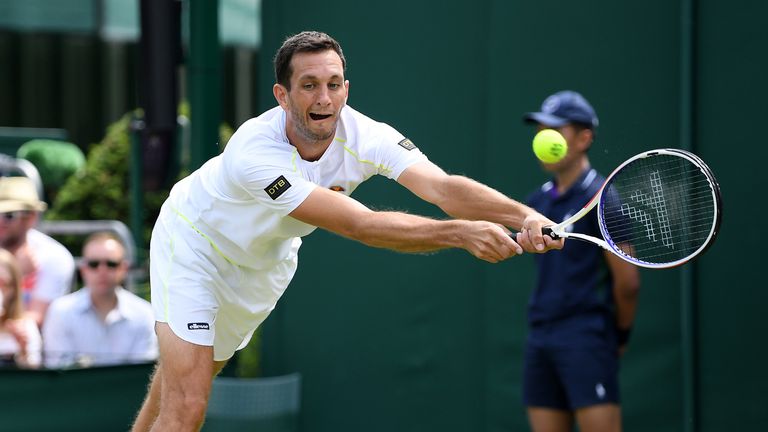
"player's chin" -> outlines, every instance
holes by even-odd
[[[311,129],[313,133],[317,138],[317,139],[322,140],[331,138],[335,135],[337,123],[334,121],[332,122],[320,122],[311,124]]]

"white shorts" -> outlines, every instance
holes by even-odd
[[[150,270],[151,298],[156,321],[167,323],[176,335],[187,342],[214,348],[214,361],[220,361],[230,359],[236,350],[244,348],[250,340],[253,333],[274,308],[295,273],[297,262],[296,255],[267,270],[258,270],[234,263],[221,253],[205,234],[198,229],[195,224],[166,203],[162,209],[152,233],[150,248]]]

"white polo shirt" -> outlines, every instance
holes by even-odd
[[[290,144],[285,132],[286,115],[282,107],[276,107],[243,124],[232,137],[223,153],[209,161],[197,171],[174,187],[170,196],[171,205],[209,237],[231,262],[256,269],[267,269],[295,254],[294,238],[305,236],[317,228],[285,216],[295,209],[316,187],[325,187],[349,195],[364,181],[376,174],[395,179],[408,167],[427,158],[405,137],[389,125],[377,122],[347,106],[342,109],[335,138],[321,158],[312,162],[302,160],[295,147]]]

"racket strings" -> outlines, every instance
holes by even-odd
[[[701,168],[688,159],[672,155],[658,154],[632,161],[614,174],[602,195],[600,206],[602,230],[605,238],[614,249],[634,259],[656,264],[669,263],[688,257],[703,247],[712,235],[716,218],[716,206],[713,182]]]

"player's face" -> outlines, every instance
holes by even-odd
[[[287,123],[288,135],[290,139],[296,138],[310,142],[328,141],[334,137],[339,118],[340,112],[347,100],[349,82],[344,80],[344,72],[341,59],[335,51],[328,50],[321,52],[295,54],[291,61],[292,68],[291,85],[290,91],[285,92],[284,97],[278,99],[287,113]]]
[[[97,240],[90,243],[85,248],[80,266],[81,272],[85,285],[89,287],[94,295],[102,295],[108,293],[121,284],[126,274],[128,265],[124,260],[124,249],[119,243],[112,239],[106,239],[104,240]]]

